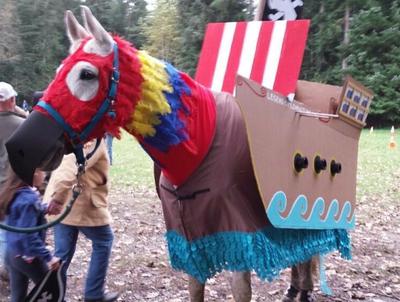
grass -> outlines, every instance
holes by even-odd
[[[113,186],[126,186],[132,187],[143,186],[152,187],[154,183],[153,178],[153,164],[150,158],[143,150],[134,137],[125,132],[124,132],[121,140],[113,139],[113,164],[111,167],[111,178]]]
[[[372,134],[366,129],[362,131],[359,145],[357,199],[359,199],[363,196],[378,196],[383,195],[393,197],[389,199],[396,199],[400,198],[400,193],[397,188],[400,180],[400,148],[399,133],[395,138],[397,142],[397,147],[392,150],[388,148],[390,137],[390,129],[375,130]],[[124,132],[121,140],[114,140],[113,147],[114,163],[111,169],[111,175],[113,186],[125,186],[134,187],[138,186],[153,187],[153,165],[150,159],[133,137]]]
[[[359,199],[363,196],[368,196],[373,195],[377,196],[382,195],[389,195],[397,200],[400,196],[400,193],[398,189],[398,185],[400,178],[400,146],[399,133],[395,134],[395,140],[398,146],[394,149],[389,149],[390,135],[390,129],[375,130],[371,133],[366,128],[362,133],[359,144],[357,194],[357,199]]]

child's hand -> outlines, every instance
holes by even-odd
[[[47,210],[47,214],[52,215],[56,215],[60,214],[63,208],[63,203],[57,200],[53,199],[52,199],[49,204]]]
[[[52,258],[47,264],[49,268],[49,269],[53,271],[58,269],[60,265],[60,258],[53,256]]]

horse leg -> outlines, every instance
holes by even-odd
[[[233,296],[235,301],[238,302],[250,302],[251,300],[252,295],[251,286],[251,273],[249,272],[233,272],[232,274],[232,278],[231,287]]]
[[[203,284],[198,281],[194,277],[190,276],[189,277],[189,288],[190,302],[204,302],[204,296],[205,284]]]

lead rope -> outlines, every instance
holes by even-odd
[[[16,227],[0,223],[0,229],[12,232],[21,233],[33,233],[41,231],[41,230],[49,228],[57,224],[63,220],[70,212],[74,203],[83,190],[83,187],[80,181],[81,176],[84,172],[84,165],[78,165],[78,170],[76,176],[76,184],[72,186],[72,196],[70,200],[66,206],[64,211],[58,218],[53,221],[39,226],[33,227],[22,228],[20,227]]]

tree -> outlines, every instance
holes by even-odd
[[[20,49],[20,45],[21,41],[18,34],[17,25],[15,18],[16,12],[16,5],[15,1],[11,0],[4,0],[2,3],[2,7],[0,11],[0,30],[2,34],[2,38],[0,40],[0,67],[1,81],[6,81],[11,83],[15,86],[14,79],[16,66],[19,58],[18,50]]]
[[[387,125],[400,122],[400,106],[398,101],[400,88],[399,51],[400,42],[399,35],[399,1],[369,0],[365,1],[355,0],[338,1],[338,0],[319,1],[307,0],[304,7],[304,17],[312,20],[301,76],[304,79],[341,85],[344,75],[349,74],[374,91],[375,95],[368,120],[371,125]]]
[[[124,18],[123,16],[121,21],[117,18],[121,18],[120,11],[116,17],[112,14],[116,12],[115,7],[117,2],[121,2],[123,1],[111,0],[85,0],[85,4],[90,8],[93,14],[99,21],[105,29],[111,32],[115,30],[116,26],[114,25],[117,23],[123,22]]]
[[[213,11],[213,22],[223,22],[244,21],[248,20],[253,18],[254,8],[251,1],[223,0],[215,0],[211,2],[210,7]]]
[[[322,1],[308,0],[304,2],[303,18],[307,19],[311,19],[311,24],[301,74],[301,78],[314,81],[340,85],[343,80],[344,68],[347,63],[346,56],[343,52],[343,45],[348,44],[349,42],[348,32],[352,26],[351,21],[352,15],[367,5],[367,2],[358,0],[334,0]]]
[[[29,97],[34,90],[43,89],[48,85],[49,81],[53,78],[55,71],[61,60],[67,53],[65,33],[62,21],[65,9],[65,5],[64,1],[37,0],[34,2],[27,0],[18,0],[17,5],[16,19],[18,22],[18,33],[21,40],[21,44],[18,50],[19,55],[14,82],[22,97]]]
[[[148,14],[147,6],[147,2],[144,0],[132,0],[127,3],[129,4],[128,9],[128,16],[126,32],[126,38],[134,44],[136,48],[141,49],[146,42],[146,35],[144,31],[144,24]]]
[[[126,31],[128,18],[128,14],[129,2],[128,2],[124,0],[115,0],[112,2],[111,0],[110,2],[112,5],[110,13],[112,18],[112,21],[109,28],[107,28],[108,31],[116,33],[122,36],[126,36]]]
[[[400,123],[400,35],[400,3],[393,0],[391,5],[378,5],[362,11],[354,16],[353,25],[350,31],[350,43],[344,50],[348,58],[348,72],[374,91],[376,97],[373,101],[369,118],[369,122],[376,125],[387,126],[396,123]]]
[[[177,13],[176,0],[161,0],[157,2],[157,6],[151,14],[148,20],[147,25],[144,29],[147,37],[147,43],[144,48],[151,54],[163,60],[168,61],[175,65],[178,58],[178,50],[182,48],[182,41],[180,35],[178,23],[179,21]]]

